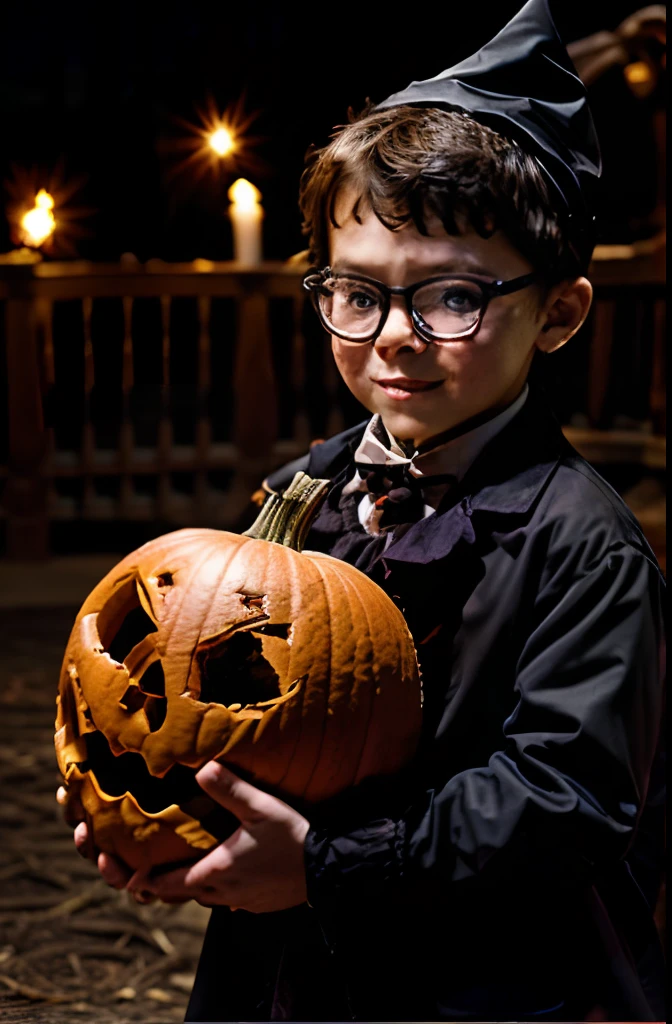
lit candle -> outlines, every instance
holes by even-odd
[[[35,199],[35,206],[24,215],[21,221],[22,239],[23,244],[31,247],[38,248],[53,234],[56,224],[53,213],[54,199],[47,191],[41,188]]]
[[[261,192],[247,180],[240,178],[228,189],[228,196],[231,201],[229,212],[233,228],[234,248],[234,257],[237,262],[248,265],[259,264],[262,260],[262,248],[261,225],[264,213],[261,203]]]

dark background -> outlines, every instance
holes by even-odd
[[[346,121],[349,104],[360,109],[368,96],[379,101],[416,79],[430,77],[467,56],[494,35],[521,6],[520,0],[492,2],[393,5],[369,2],[280,5],[250,2],[232,4],[142,3],[120,0],[110,5],[25,3],[5,6],[0,54],[1,180],[5,182],[5,204],[17,174],[31,172],[38,187],[54,180],[81,183],[65,207],[87,233],[53,254],[112,261],[131,251],[142,261],[155,257],[171,260],[232,258],[226,189],[241,174],[255,182],[263,192],[265,257],[280,260],[303,248],[296,195],[304,154],[310,143],[324,144],[334,126]],[[601,240],[626,241],[624,213],[645,215],[654,202],[654,162],[650,120],[626,88],[620,69],[613,69],[590,89],[605,161]],[[188,134],[176,119],[197,123],[197,110],[210,96],[220,111],[242,99],[244,113],[257,115],[245,134],[259,139],[252,149],[262,168],[233,167],[196,182],[193,173],[169,177],[177,158],[170,146]],[[644,0],[550,0],[556,23],[565,42],[616,26],[626,16],[644,5]],[[7,217],[0,217],[0,252],[13,247]]]

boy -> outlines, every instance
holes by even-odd
[[[102,854],[100,867],[108,881],[173,901],[192,897],[214,907],[186,1020],[661,1020],[658,947],[650,909],[660,881],[660,839],[654,802],[644,811],[660,724],[661,574],[634,518],[610,487],[577,455],[527,379],[534,354],[554,352],[578,330],[590,307],[591,287],[583,274],[591,252],[590,187],[600,168],[589,115],[542,1],[531,0],[462,76],[445,73],[446,98],[424,82],[361,116],[313,156],[302,181],[301,202],[316,270],[305,279],[345,382],[374,418],[312,449],[308,457],[270,476],[266,489],[283,489],[298,468],[333,483],[305,545],[351,562],[375,579],[401,607],[413,634],[423,675],[423,736],[417,761],[395,784],[356,794],[336,818],[311,820],[211,763],[198,774],[204,789],[242,821],[235,836],[194,866],[158,879],[131,877]],[[524,93],[526,66],[535,66],[540,124],[510,90],[512,79]]]

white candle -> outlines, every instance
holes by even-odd
[[[229,212],[233,229],[234,257],[236,261],[246,265],[254,265],[262,262],[262,240],[261,225],[264,214],[260,201],[262,195],[255,186],[245,179],[240,178],[228,189],[228,196],[231,201]]]

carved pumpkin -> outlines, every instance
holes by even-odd
[[[420,730],[421,692],[414,645],[402,614],[375,583],[351,566],[327,555],[294,550],[316,505],[314,482],[306,478],[313,499],[292,504],[291,488],[275,501],[275,535],[268,525],[273,512],[266,507],[248,536],[208,529],[183,529],[153,540],[123,559],[94,589],[77,616],[64,657],[57,700],[56,750],[68,797],[81,800],[97,848],[119,856],[134,868],[192,859],[206,851],[238,825],[231,818],[222,832],[222,812],[198,787],[193,774],[213,757],[287,800],[309,805],[331,798],[368,777],[395,772],[407,762],[415,749]],[[264,535],[284,537],[284,544],[258,538]]]

